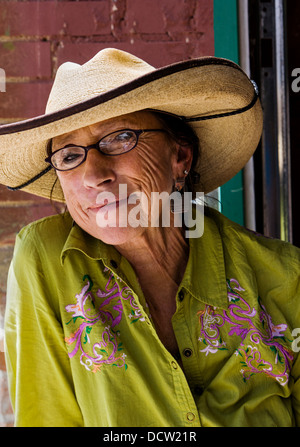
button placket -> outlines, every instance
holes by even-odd
[[[196,416],[194,413],[190,412],[189,411],[186,415],[186,417],[189,422],[193,422],[195,420]]]
[[[185,348],[183,351],[183,353],[184,357],[188,358],[192,356],[193,354],[193,352],[191,348]]]
[[[183,417],[185,421],[185,426],[187,422],[189,426],[191,424],[198,426],[198,419],[200,425],[200,421],[198,417],[198,411],[191,393],[191,400],[189,397],[189,393],[183,392],[183,388],[184,384],[183,384],[186,380],[184,373],[178,363],[174,360],[170,361],[170,365],[173,371],[174,387],[174,392],[179,395],[180,408],[183,409],[182,417]]]
[[[174,370],[177,370],[179,367],[180,366],[176,363],[178,362],[172,361],[171,360],[171,365]]]

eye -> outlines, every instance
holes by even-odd
[[[71,168],[80,164],[83,159],[84,159],[85,153],[84,149],[82,147],[70,146],[57,151],[53,154],[52,159],[52,163],[54,164],[56,168],[61,169]]]
[[[69,154],[64,156],[62,161],[64,162],[62,163],[72,163],[73,161],[79,159],[77,158],[81,158],[82,155],[77,153],[69,153]]]
[[[136,135],[133,131],[129,130],[121,130],[123,131],[118,131],[108,135],[101,140],[99,144],[100,150],[108,154],[120,154],[128,151],[132,149],[135,145],[137,140]]]
[[[135,135],[134,132],[130,131],[123,131],[120,133],[115,133],[114,136],[114,141],[120,142],[119,141],[123,142],[132,141],[132,139],[135,139]]]

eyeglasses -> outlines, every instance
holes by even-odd
[[[86,160],[88,151],[91,149],[96,149],[104,155],[111,156],[121,155],[129,152],[137,146],[140,135],[146,132],[165,132],[165,129],[146,129],[142,130],[122,129],[109,134],[100,139],[98,142],[92,145],[84,147],[71,144],[64,147],[56,151],[44,160],[51,164],[56,170],[63,171],[71,170],[79,166]]]

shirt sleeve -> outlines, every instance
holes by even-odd
[[[10,394],[15,417],[15,425],[23,427],[42,427],[83,426],[82,415],[76,399],[69,360],[65,345],[63,332],[56,306],[53,303],[55,298],[50,286],[52,278],[47,276],[47,271],[43,266],[33,238],[25,232],[17,238],[13,259],[9,271],[7,293],[7,302],[5,320],[5,352]]]

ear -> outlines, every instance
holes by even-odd
[[[193,155],[192,147],[189,145],[184,145],[176,144],[174,150],[174,155],[172,158],[172,168],[174,181],[175,180],[179,178],[185,177],[184,171],[190,171],[192,163]]]

